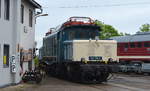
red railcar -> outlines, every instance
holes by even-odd
[[[114,37],[111,39],[117,40],[118,44],[117,53],[119,60],[120,61],[137,61],[150,62],[150,32],[145,32],[143,33],[138,33],[134,35],[124,36],[118,37]]]

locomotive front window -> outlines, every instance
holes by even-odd
[[[69,40],[73,40],[75,37],[75,32],[74,31],[70,31],[69,34]]]
[[[97,28],[85,27],[73,27],[66,29],[65,33],[66,31],[66,36],[67,40],[71,40],[78,39],[76,40],[81,39],[85,40],[90,39],[95,39],[96,36],[99,36],[99,30]]]

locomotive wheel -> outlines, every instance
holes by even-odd
[[[94,78],[93,74],[86,72],[82,72],[81,75],[82,75],[81,78],[81,82],[84,83],[93,83],[94,82]]]
[[[66,68],[67,72],[67,78],[68,80],[72,80],[72,79],[71,66],[69,65],[68,64]]]
[[[96,74],[96,79],[97,83],[102,83],[104,79],[102,73],[101,74],[100,72]]]

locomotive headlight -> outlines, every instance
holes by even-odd
[[[96,36],[95,39],[97,42],[99,40],[99,36]]]
[[[87,62],[85,58],[81,58],[81,62],[85,63],[86,65],[87,63]]]
[[[89,41],[90,43],[92,39],[90,37]]]

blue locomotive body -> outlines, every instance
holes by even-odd
[[[48,59],[49,64],[47,68],[47,72],[52,75],[57,77],[66,78],[73,81],[88,82],[95,82],[99,83],[102,82],[107,81],[107,79],[112,70],[109,65],[102,62],[102,57],[100,56],[89,56],[89,58],[88,63],[86,59],[84,58],[74,59],[73,56],[73,51],[76,51],[73,46],[71,46],[70,42],[67,41],[82,40],[98,40],[98,39],[100,35],[100,27],[94,24],[92,20],[89,18],[88,17],[88,22],[78,21],[76,21],[76,18],[73,22],[74,17],[72,18],[70,18],[70,20],[62,25],[61,27],[55,30],[51,31],[48,32],[43,40],[43,47],[42,47],[40,55],[42,55],[42,59],[43,61],[47,61]],[[93,43],[99,47],[99,44]],[[90,61],[92,60],[97,60],[95,61]],[[77,19],[79,18],[78,16]]]
[[[67,61],[69,60],[65,60],[64,57],[65,41],[80,40],[86,40],[93,39],[94,41],[95,37],[98,37],[99,35],[99,27],[95,25],[73,25],[75,26],[70,26],[62,28],[61,28],[53,34],[46,36],[43,40],[43,47],[45,51],[44,55],[42,56],[48,57],[54,60],[55,59],[57,61]],[[75,60],[71,60],[69,61],[73,61]]]

